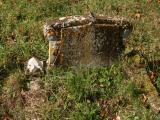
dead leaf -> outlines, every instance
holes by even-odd
[[[141,14],[140,13],[136,13],[135,15],[135,19],[136,17],[137,19],[141,18]]]
[[[158,73],[155,71],[149,71],[148,74],[149,77],[153,84],[154,83],[155,83],[158,76]]]
[[[148,99],[148,97],[144,94],[142,95],[143,99],[143,102],[146,103]]]
[[[121,120],[119,115],[117,115],[116,118],[112,119],[115,120]]]

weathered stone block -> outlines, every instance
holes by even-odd
[[[125,44],[125,40],[126,38],[132,30],[132,25],[127,21],[123,18],[112,18],[104,16],[99,16],[95,17],[95,21],[93,21],[92,17],[86,16],[88,17],[80,16],[68,16],[70,17],[65,17],[53,20],[54,21],[48,21],[44,27],[44,34],[46,37],[47,31],[54,31],[54,39],[56,35],[56,39],[57,38],[64,41],[63,45],[60,47],[62,52],[64,56],[63,65],[68,65],[66,66],[74,65],[78,65],[80,64],[90,66],[98,66],[102,65],[104,66],[112,64],[114,61],[118,59],[122,52]]]

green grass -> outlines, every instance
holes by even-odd
[[[159,28],[160,20],[160,5],[157,0],[148,3],[147,0],[142,0],[138,2],[138,0],[0,0],[0,75],[0,93],[1,95],[0,100],[3,98],[4,88],[7,89],[5,100],[0,101],[0,118],[5,115],[15,119],[22,119],[24,116],[22,112],[23,108],[18,104],[13,109],[9,109],[11,100],[17,102],[21,98],[16,95],[18,89],[23,89],[27,78],[24,76],[23,69],[23,65],[26,60],[32,56],[35,56],[41,59],[47,59],[48,43],[43,36],[43,26],[46,21],[58,17],[70,15],[79,15],[87,14],[87,10],[86,3],[90,8],[91,10],[98,14],[103,14],[109,16],[121,16],[126,18],[133,24],[134,28],[132,35],[128,39],[126,48],[130,50],[131,49],[139,50],[143,52],[149,60],[160,59],[160,46],[159,42],[160,34],[159,35],[160,27]],[[123,61],[108,68],[81,68],[75,69],[71,68],[65,69],[58,68],[50,72],[42,77],[45,87],[49,94],[48,101],[49,99],[50,104],[44,114],[44,119],[58,120],[62,119],[81,120],[90,120],[109,119],[114,118],[117,113],[123,120],[159,120],[160,115],[154,112],[150,107],[146,107],[141,99],[142,95],[147,93],[146,91],[135,83],[136,82],[127,76],[123,67]],[[6,82],[12,80],[21,85],[22,86],[17,88],[11,83]],[[157,82],[157,86],[159,89],[160,84],[159,75]],[[135,14],[140,13],[141,17],[136,19]],[[103,103],[100,101],[107,101],[108,103]],[[106,106],[106,111],[102,106]]]

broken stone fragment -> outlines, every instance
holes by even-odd
[[[26,75],[30,74],[34,74],[38,72],[43,72],[43,61],[41,61],[34,57],[30,58],[27,62],[27,64],[25,72]]]

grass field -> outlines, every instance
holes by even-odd
[[[134,27],[132,34],[127,40],[125,53],[134,50],[143,52],[149,61],[160,60],[160,0],[0,0],[0,118],[6,120],[7,118],[10,120],[21,120],[25,119],[25,114],[22,100],[20,94],[20,90],[25,89],[27,78],[24,74],[23,67],[24,62],[33,56],[43,60],[47,60],[48,43],[43,36],[43,26],[46,21],[58,17],[72,15],[83,15],[88,13],[86,6],[86,3],[92,11],[98,14],[102,14],[113,17],[114,16],[119,16],[127,18],[132,23]],[[157,64],[156,88],[144,78],[140,80],[137,76],[142,76],[143,72],[139,66],[139,64],[147,64],[136,54],[134,57],[125,59],[124,58],[119,62],[108,68],[78,68],[77,70],[70,68],[66,69],[58,68],[52,70],[47,74],[41,78],[45,84],[44,88],[49,95],[48,100],[46,103],[46,107],[41,108],[42,115],[42,119],[47,120],[63,120],[67,119],[72,120],[119,120],[115,117],[120,116],[121,120],[160,120],[160,114],[156,111],[148,104],[144,102],[149,92],[157,100],[159,100],[158,91],[160,88],[160,84],[159,65]],[[134,74],[128,75],[133,66],[135,71],[138,71],[138,74]],[[150,92],[151,89],[155,92]]]

